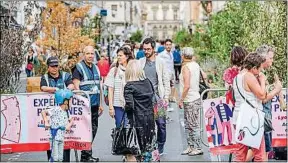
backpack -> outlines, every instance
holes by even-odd
[[[104,101],[107,106],[109,106],[109,96],[108,98],[109,92],[109,87],[105,85],[104,85],[103,89],[103,93]],[[113,77],[114,75],[114,79],[115,79],[117,72],[118,69],[116,67],[115,69]],[[115,84],[115,81],[114,82]]]
[[[181,63],[181,56],[179,51],[177,50],[176,49],[173,53],[174,63],[178,64]]]

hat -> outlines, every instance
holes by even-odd
[[[56,57],[49,57],[47,61],[47,65],[50,66],[58,66],[59,62],[58,64],[58,58]]]

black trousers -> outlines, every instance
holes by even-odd
[[[92,123],[91,121],[92,127],[92,144],[93,142],[97,132],[98,126],[98,116],[99,106],[91,106],[91,119]],[[85,160],[92,156],[92,150],[85,150],[81,151],[81,160]]]
[[[176,81],[179,81],[179,75],[181,72],[181,65],[175,65],[174,63],[175,77]]]
[[[68,149],[65,149],[63,153],[63,162],[70,162],[70,151],[72,150]],[[49,161],[51,157],[51,150],[47,150],[47,154],[48,160]]]

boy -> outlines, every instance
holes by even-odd
[[[55,92],[55,101],[57,105],[53,108],[48,110],[43,110],[41,113],[44,121],[45,127],[46,129],[50,129],[50,125],[51,125],[51,129],[56,129],[60,127],[65,127],[65,129],[69,131],[70,130],[72,125],[73,125],[73,120],[71,117],[68,121],[69,115],[68,116],[69,103],[69,99],[72,98],[73,94],[74,93],[70,90],[66,89],[65,90],[61,89]],[[53,138],[51,134],[50,135],[50,147],[53,147],[51,156],[52,154],[53,161],[63,161],[64,142],[65,130],[58,129],[56,132],[56,135],[53,140]],[[47,114],[50,116],[50,122],[48,121]]]

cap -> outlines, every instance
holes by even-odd
[[[47,64],[49,66],[58,66],[59,62],[58,63],[58,58],[56,57],[50,57],[49,59],[48,57]]]

